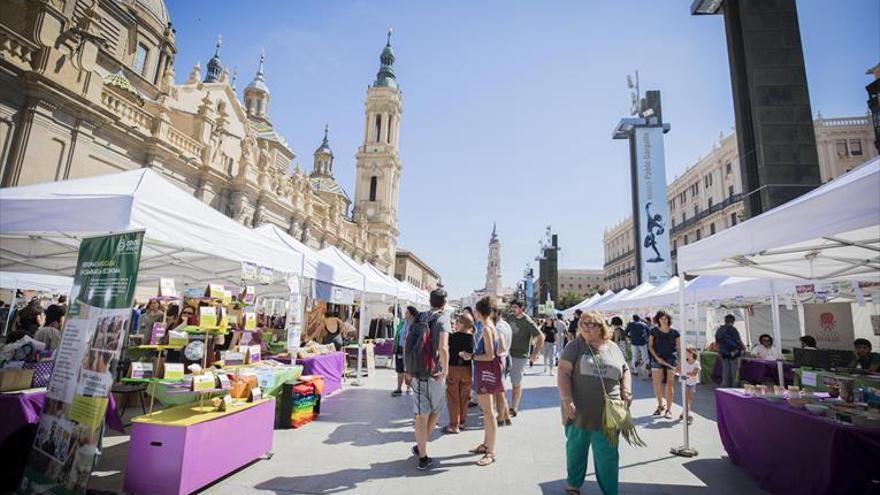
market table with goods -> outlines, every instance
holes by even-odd
[[[869,396],[867,402],[848,401],[841,397],[833,398],[824,393],[798,389],[792,386],[788,388],[746,385],[745,389],[716,389],[715,394],[718,430],[724,447],[733,463],[747,470],[762,488],[776,494],[809,494],[867,493],[880,482],[880,401],[880,396]]]

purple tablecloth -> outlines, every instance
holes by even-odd
[[[303,375],[322,375],[324,378],[324,388],[321,395],[324,397],[337,390],[341,389],[341,385],[345,364],[345,354],[340,351],[296,360],[303,366]]]
[[[715,389],[718,430],[724,447],[733,463],[747,470],[761,487],[775,494],[819,495],[828,494],[868,494],[879,485],[871,485],[871,478],[880,481],[880,430],[872,430],[839,424],[825,418],[814,416],[804,410],[792,408],[786,402],[775,404],[763,399],[747,397],[738,389]]]
[[[767,382],[778,384],[778,373],[776,361],[772,361],[748,358],[740,359],[740,381],[755,384],[763,384]],[[717,384],[720,384],[722,379],[722,360],[720,356],[716,359],[712,374],[713,381]],[[783,374],[786,385],[794,385],[794,379],[793,366],[789,363],[783,363]]]
[[[37,424],[46,398],[46,391],[11,394],[7,393],[0,393],[0,445],[11,434],[28,424]],[[107,410],[105,414],[105,420],[108,426],[117,432],[124,433],[124,427],[117,411],[115,401],[111,393]]]
[[[393,356],[393,339],[386,339],[383,341],[374,341],[374,355]]]

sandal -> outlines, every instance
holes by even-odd
[[[484,454],[482,458],[478,460],[476,464],[479,466],[487,466],[495,462],[495,455],[488,452]]]
[[[484,454],[484,455],[489,453],[488,447],[486,445],[482,444],[470,450],[467,452],[474,454]]]
[[[447,425],[442,428],[442,432],[446,434],[456,434],[460,433],[459,429],[455,428],[453,428]]]
[[[671,410],[666,410],[665,415],[664,413],[664,418],[667,419],[672,419],[672,414]]]
[[[663,415],[664,411],[664,407],[661,405],[662,406],[658,406],[653,413],[654,416],[658,416]]]

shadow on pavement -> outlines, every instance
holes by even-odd
[[[348,490],[356,490],[358,485],[363,483],[385,479],[418,478],[436,475],[445,472],[450,468],[472,465],[480,456],[461,454],[452,456],[436,457],[434,467],[425,471],[415,470],[416,458],[411,456],[407,458],[386,462],[372,463],[369,468],[361,469],[344,469],[329,473],[288,477],[277,477],[258,484],[254,488],[261,490],[270,490],[280,494],[288,495],[292,493],[315,493],[330,494],[342,492]],[[467,457],[468,461],[453,462]]]

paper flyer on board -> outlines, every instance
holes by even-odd
[[[143,231],[82,239],[80,244],[71,302],[62,332],[62,340],[56,354],[54,368],[47,389],[47,396],[23,478],[17,490],[19,494],[60,494],[85,493],[98,450],[114,372],[117,368],[131,311],[141,254]]]

